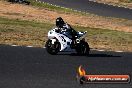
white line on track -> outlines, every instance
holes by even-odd
[[[13,46],[19,46],[17,45],[10,45]]]
[[[114,51],[117,52],[124,52],[122,51]]]
[[[104,50],[96,50],[99,51],[106,51]]]
[[[25,46],[28,47],[34,47],[32,46]]]
[[[132,10],[132,8],[130,8],[122,6],[113,5],[111,4],[103,3],[103,4],[111,6],[117,7],[121,8],[120,7],[126,8]],[[68,8],[55,5],[48,3],[50,5],[63,8],[68,9]],[[88,0],[91,2],[93,2],[98,3],[98,2],[94,0],[95,1],[91,0]],[[41,1],[36,0],[37,2],[42,3],[46,3]],[[72,10],[74,11],[73,8]]]
[[[106,50],[101,50],[95,49],[91,49],[89,50],[101,51],[99,52],[108,51]],[[111,51],[113,52],[117,52],[120,53],[125,51]],[[10,45],[14,47],[20,46],[18,45]],[[31,48],[35,46],[26,46],[24,47],[28,47]],[[47,47],[41,47],[45,49]]]

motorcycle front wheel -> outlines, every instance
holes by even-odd
[[[53,45],[52,42],[50,39],[46,42],[45,48],[46,46],[46,50],[49,54],[56,55],[60,50],[60,43],[59,42],[55,42]]]

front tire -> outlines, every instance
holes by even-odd
[[[49,40],[47,41],[45,46],[48,53],[54,55],[56,55],[60,50],[60,43],[59,42],[55,42],[53,45],[51,40]]]

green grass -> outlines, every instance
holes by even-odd
[[[40,23],[29,21],[22,21],[15,19],[17,20],[12,20],[4,18],[0,18],[0,43],[3,44],[10,44],[25,45],[31,45],[39,47],[42,46],[45,41],[47,32],[48,32],[48,30],[52,28],[53,24],[44,23]]]
[[[9,44],[26,45],[30,45],[38,47],[43,47],[47,39],[47,34],[48,30],[49,30],[55,25],[48,23],[41,23],[33,21],[24,21],[16,19],[17,20],[13,20],[5,18],[0,18],[0,44]],[[91,48],[103,48],[109,50],[117,50],[132,51],[132,33],[128,33],[124,32],[115,31],[104,29],[92,28],[76,26],[72,26],[78,31],[86,31],[87,29],[88,33],[86,39],[89,43]]]
[[[24,20],[23,21],[18,19],[10,19],[4,18],[0,18],[0,24],[13,25],[26,26],[38,27],[42,28],[46,27],[46,28],[50,26],[48,23],[39,23],[34,21],[30,21]]]

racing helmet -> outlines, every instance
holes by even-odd
[[[65,23],[61,17],[58,17],[56,20],[56,26],[60,28],[62,28]]]

